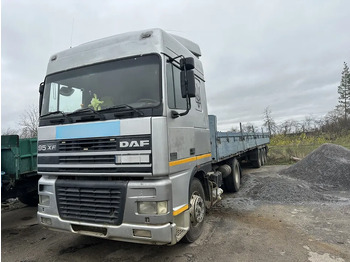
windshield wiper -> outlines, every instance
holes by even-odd
[[[41,116],[42,117],[46,117],[51,115],[60,114],[70,122],[72,122],[72,120],[65,112],[58,110],[56,111],[50,112]],[[51,119],[53,120],[49,120],[52,122],[57,122],[57,120]],[[60,123],[63,120],[59,120]]]
[[[89,112],[90,112],[98,116],[100,119],[105,120],[105,116],[101,114],[97,111],[92,108],[88,107],[86,108],[78,109],[71,113],[67,114],[68,115],[72,115],[80,113]]]
[[[50,115],[59,114],[60,114],[65,117],[67,116],[66,113],[65,113],[62,111],[57,110],[57,111],[50,112],[46,114],[42,115],[41,116],[41,117],[45,117]]]
[[[123,111],[125,112],[119,112],[122,113],[129,113],[131,109],[131,112],[135,112],[139,114],[140,116],[144,116],[144,113],[141,111],[127,104],[120,104],[122,105],[118,105],[110,107],[100,110],[101,111],[108,111],[113,110],[120,111],[124,109],[128,110],[127,112]]]

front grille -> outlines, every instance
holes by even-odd
[[[115,155],[89,155],[87,156],[82,155],[78,156],[60,156],[59,159],[59,163],[62,164],[80,164],[84,163],[89,164],[115,164]]]
[[[68,220],[100,224],[119,225],[122,223],[124,210],[127,181],[89,181],[58,179],[56,182],[56,196],[60,218]]]
[[[89,139],[84,139],[64,140],[59,142],[59,152],[66,152],[97,151],[110,151],[117,150],[117,143],[116,138],[87,138]]]

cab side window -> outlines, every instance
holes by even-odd
[[[168,107],[172,109],[182,109],[186,110],[187,106],[186,105],[186,98],[182,98],[181,91],[180,73],[180,69],[169,63],[168,63],[166,68],[167,78],[167,83],[168,103]]]

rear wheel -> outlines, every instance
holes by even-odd
[[[267,150],[265,147],[263,150],[263,154],[264,164],[268,163],[267,162]]]
[[[266,165],[267,162],[267,148],[264,148],[264,159]]]
[[[205,200],[204,191],[201,182],[197,178],[193,178],[190,187],[190,228],[182,240],[185,242],[190,243],[194,242],[201,234],[203,230],[204,221],[206,213]]]
[[[260,150],[261,163],[262,167],[265,163],[265,159],[264,154],[265,156],[265,150],[263,149]]]
[[[235,158],[234,158],[231,165],[231,170],[232,168],[231,174],[224,178],[224,182],[225,188],[228,192],[237,192],[239,191],[241,180],[240,182],[241,176],[241,171],[239,161]]]
[[[254,149],[257,151],[253,152],[256,154],[255,160],[252,161],[252,163],[253,167],[258,168],[260,168],[262,164],[261,159],[261,151],[258,149]]]

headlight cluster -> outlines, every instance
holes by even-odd
[[[46,206],[50,206],[50,196],[44,195],[39,195],[39,204]]]
[[[168,212],[167,201],[162,201],[158,202],[152,201],[142,201],[138,202],[138,207],[137,207],[139,215],[140,214],[149,214],[160,215],[167,214]]]

